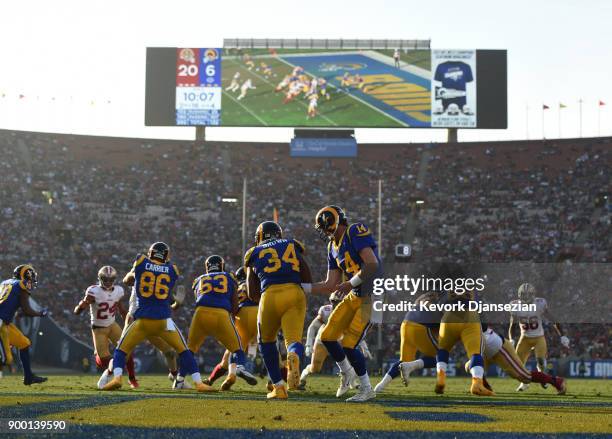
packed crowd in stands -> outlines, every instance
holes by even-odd
[[[170,244],[173,260],[181,269],[185,286],[189,289],[192,279],[202,272],[204,259],[211,254],[221,254],[232,269],[240,266],[242,253],[242,190],[246,178],[247,247],[259,222],[272,219],[275,208],[285,233],[304,242],[315,279],[323,279],[326,271],[326,246],[313,229],[314,213],[327,203],[343,206],[351,220],[367,223],[375,233],[378,229],[378,184],[382,180],[382,256],[386,264],[394,262],[394,245],[410,239],[415,260],[505,262],[520,261],[557,262],[564,253],[577,262],[611,262],[612,237],[609,202],[600,195],[610,193],[611,138],[570,140],[473,143],[450,145],[360,145],[357,159],[290,158],[287,144],[256,144],[107,138],[6,131],[0,131],[0,176],[0,275],[5,279],[19,263],[32,262],[40,274],[36,299],[50,308],[52,318],[78,338],[91,343],[87,316],[72,316],[71,311],[89,284],[95,283],[99,266],[113,264],[123,276],[138,253],[145,252],[149,244],[160,239]],[[609,359],[610,324],[569,325],[568,334],[572,340],[571,355]],[[397,326],[386,325],[383,357],[393,356],[400,347]],[[186,332],[190,321],[193,299],[189,294],[186,304],[176,315],[177,324]],[[548,343],[551,357],[567,356],[554,336]],[[325,299],[310,297],[307,324]],[[203,348],[219,351],[218,346],[210,341]],[[221,198],[236,198],[239,202],[224,202]],[[609,299],[603,291],[599,298],[605,302]]]

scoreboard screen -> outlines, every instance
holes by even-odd
[[[197,49],[183,48],[177,49],[176,70],[176,97],[175,101],[176,115],[176,125],[186,125],[191,126],[195,125],[216,126],[220,125],[222,84],[221,83],[221,50],[212,48],[204,49]]]
[[[145,122],[146,126],[206,126],[360,128],[365,127],[385,128],[400,127],[433,128],[507,128],[507,71],[506,50],[381,50],[268,49],[174,48],[147,48]]]

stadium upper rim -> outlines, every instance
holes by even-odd
[[[235,38],[223,39],[223,48],[226,49],[396,49],[429,50],[431,47],[431,39],[423,40],[415,39],[403,40],[381,39],[273,39]]]

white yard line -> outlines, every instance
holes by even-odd
[[[420,77],[426,80],[431,80],[431,72],[427,70],[417,66],[405,63],[406,62],[400,62],[400,65],[403,65],[399,69]],[[384,54],[371,50],[364,52],[361,54],[368,57],[380,62],[394,67],[395,63],[393,58],[384,55]]]
[[[243,104],[236,98],[235,98],[229,93],[224,90],[221,92],[231,99],[244,109],[261,123],[265,126],[269,125],[263,120],[255,113]]]
[[[364,100],[354,95],[350,94],[350,97],[357,100],[362,103],[378,112],[391,119],[406,127],[411,127],[408,124],[388,114],[387,113]],[[285,63],[290,66],[294,67],[296,66],[287,61],[279,57],[279,60]],[[330,83],[329,84],[330,86],[337,89],[337,87]]]

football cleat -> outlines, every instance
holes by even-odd
[[[553,385],[557,390],[558,395],[565,395],[567,390],[567,388],[565,380],[561,377],[555,377],[554,380]]]
[[[478,378],[472,378],[472,382],[470,390],[471,395],[486,396],[493,396],[495,395],[493,391],[489,390],[484,386],[483,381],[482,379]]]
[[[374,392],[379,393],[383,391],[390,382],[391,381],[387,382],[384,379],[379,382],[379,384],[378,382],[374,388]]]
[[[274,390],[274,386],[273,384],[269,379],[266,386],[266,387],[268,391],[268,392],[272,392]]]
[[[102,390],[105,385],[110,381],[111,377],[111,376],[109,372],[106,368],[100,377],[97,383],[97,389]]]
[[[367,401],[376,397],[376,393],[371,387],[367,387],[365,388],[361,388],[358,393],[351,397],[345,400],[348,402],[363,402]]]
[[[408,362],[403,362],[401,363],[400,364],[400,373],[403,384],[406,386],[408,385],[410,378],[410,374],[414,369],[412,365]]]
[[[352,367],[351,367],[348,372],[340,372],[340,385],[335,396],[339,398],[344,395],[350,389],[353,382],[357,377],[356,373]]]
[[[47,381],[49,379],[45,377],[40,377],[36,375],[33,374],[29,377],[24,379],[23,381],[24,385],[39,384]]]
[[[529,388],[529,384],[525,383],[521,383],[516,389],[517,393],[518,392],[526,391]]]
[[[437,372],[437,379],[434,391],[435,391],[436,394],[443,394],[444,392],[446,380],[446,373],[441,370]]]
[[[288,395],[287,390],[284,385],[273,385],[273,390],[268,393],[267,394],[267,399],[288,399]]]
[[[237,368],[236,372],[237,376],[241,378],[247,382],[248,384],[252,386],[257,384],[257,380],[255,376],[248,371],[243,365],[238,365]]]
[[[300,363],[298,355],[294,352],[287,352],[287,380],[288,390],[296,390],[299,385],[300,379]]]
[[[175,390],[189,389],[191,387],[182,376],[178,375],[177,376],[173,382],[172,389]]]
[[[493,391],[492,386],[491,386],[486,378],[487,377],[483,377],[483,384],[485,388],[491,391]]]
[[[300,380],[299,384],[296,389],[297,390],[301,391],[305,391],[306,389],[306,380]]]
[[[119,389],[122,387],[122,378],[120,374],[119,376],[115,376],[104,386],[102,390],[109,391],[111,391]]]
[[[195,384],[195,387],[198,392],[215,392],[215,389],[212,387],[208,385],[203,383],[204,382],[200,382]]]
[[[132,389],[137,389],[139,387],[139,383],[136,378],[130,379],[132,378],[128,379],[129,384]]]
[[[229,391],[233,385],[236,381],[236,375],[228,375],[224,381],[223,382],[220,389],[222,391]]]

